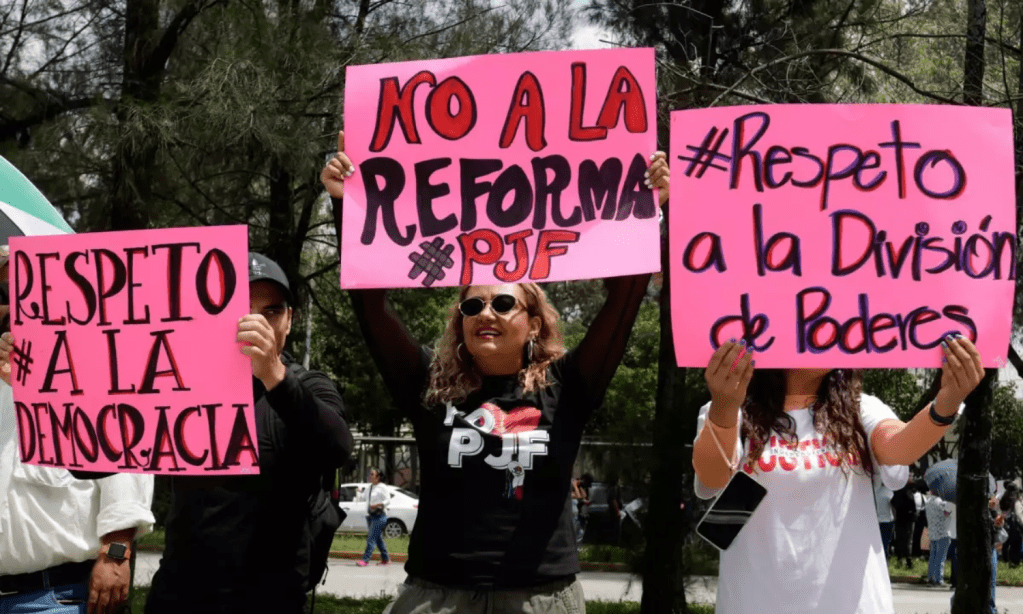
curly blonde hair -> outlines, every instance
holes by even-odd
[[[427,406],[448,402],[455,404],[465,400],[470,393],[480,388],[482,384],[482,377],[464,344],[463,329],[463,316],[457,307],[467,296],[470,286],[463,286],[459,294],[458,302],[449,309],[449,318],[444,332],[436,348],[430,367],[429,385],[424,395],[424,401]],[[515,284],[523,291],[528,317],[540,317],[540,329],[533,343],[532,360],[519,371],[518,377],[524,392],[534,392],[550,386],[547,375],[549,365],[565,352],[559,314],[549,302],[543,290],[535,283]]]

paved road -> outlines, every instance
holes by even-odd
[[[356,567],[354,560],[331,560],[325,585],[317,591],[342,596],[362,597],[394,594],[398,585],[404,581],[406,575],[400,563],[379,567],[375,563],[365,568]],[[603,572],[583,572],[581,578],[587,599],[610,601],[640,601],[642,585],[638,579],[625,573]],[[948,614],[951,593],[946,589],[932,588],[926,586],[897,583],[893,585],[893,597],[897,614]],[[717,577],[699,577],[694,578],[687,590],[687,598],[694,603],[711,603],[715,600]],[[1015,614],[1023,612],[1023,588],[997,587],[996,600],[1000,612]],[[147,586],[158,564],[160,554],[143,552],[138,555],[135,583]]]

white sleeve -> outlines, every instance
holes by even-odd
[[[694,473],[694,489],[697,496],[702,499],[709,499],[718,495],[723,489],[710,488],[702,484],[698,476]],[[704,426],[710,407],[709,402],[701,408],[699,413],[696,432],[698,438]],[[734,454],[738,455],[742,455],[742,444],[740,438],[737,438]],[[738,420],[737,424],[741,425],[742,419],[741,409],[738,410]]]
[[[870,449],[874,466],[881,478],[882,483],[893,491],[903,488],[909,480],[909,467],[904,465],[882,465],[878,463],[871,444],[872,433],[879,423],[889,419],[899,420],[892,409],[876,397],[862,393],[860,401],[860,416],[867,438],[867,444]]]
[[[155,520],[151,510],[153,498],[154,478],[151,474],[121,473],[95,480],[100,492],[99,509],[97,515],[97,535],[102,536],[111,532],[136,527],[136,538],[151,532]]]

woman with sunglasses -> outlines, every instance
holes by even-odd
[[[571,477],[584,426],[599,404],[621,359],[650,275],[605,279],[608,297],[578,348],[565,352],[558,314],[535,283],[462,287],[436,351],[425,350],[412,338],[386,300],[385,290],[350,291],[350,297],[364,335],[391,394],[413,425],[420,458],[422,491],[418,518],[409,545],[407,579],[390,609],[391,614],[546,612],[585,612],[572,519]],[[355,172],[351,160],[344,154],[343,132],[338,139],[338,152],[320,176],[333,201],[337,235],[341,237],[341,203],[345,178]],[[652,156],[647,185],[660,188],[660,202],[668,197],[668,167],[663,152]]]

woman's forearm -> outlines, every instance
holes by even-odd
[[[739,432],[739,428],[737,423],[728,428],[719,426],[711,420],[707,419],[694,444],[693,455],[693,466],[701,483],[710,488],[723,488],[728,482],[734,472],[733,463]],[[714,439],[715,433],[720,444],[720,450]]]
[[[871,438],[871,446],[875,457],[882,465],[910,465],[927,453],[944,435],[950,427],[934,424],[929,415],[930,405],[919,411],[908,423],[893,419],[884,421],[875,428]]]

